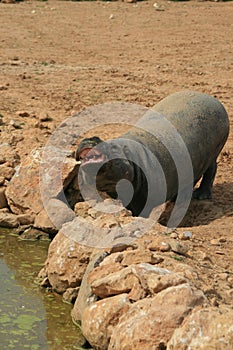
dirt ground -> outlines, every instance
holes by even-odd
[[[106,102],[119,101],[134,103],[150,107],[167,95],[183,89],[190,89],[211,94],[219,99],[228,111],[232,128],[233,120],[233,87],[232,83],[233,61],[233,48],[232,44],[233,32],[233,2],[174,2],[159,0],[156,7],[154,0],[135,3],[113,2],[72,2],[50,0],[46,2],[40,1],[27,1],[14,4],[4,4],[0,2],[0,120],[1,142],[8,142],[18,151],[22,159],[34,148],[44,144],[56,127],[66,118],[85,107]],[[213,191],[213,201],[193,202],[186,216],[183,226],[193,234],[193,249],[190,259],[190,264],[195,265],[201,277],[206,283],[206,293],[212,295],[213,303],[223,302],[233,305],[233,170],[233,133],[231,132],[226,145],[219,158],[218,172]],[[105,130],[105,136],[114,136],[118,132],[112,127]]]

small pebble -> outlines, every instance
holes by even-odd
[[[171,246],[166,242],[161,242],[161,244],[159,250],[162,252],[167,252],[171,250]]]
[[[153,8],[154,7],[156,11],[164,11],[165,10],[164,7],[163,7],[157,3],[156,2],[153,4]]]
[[[212,239],[210,242],[211,245],[214,245],[219,246],[220,244],[220,243],[219,239]]]
[[[176,241],[172,242],[171,243],[171,249],[172,251],[181,255],[186,255],[187,251],[188,253],[189,247],[187,244],[182,243],[182,244]]]
[[[159,255],[158,255],[155,253],[153,253],[152,256],[153,260],[153,264],[158,264],[164,261],[164,258]]]
[[[189,231],[186,231],[182,232],[180,235],[179,233],[179,238],[182,240],[190,240],[192,237],[192,233]]]

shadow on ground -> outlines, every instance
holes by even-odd
[[[233,182],[226,182],[221,184],[216,184],[213,188],[213,198],[210,200],[192,200],[190,204],[189,208],[184,218],[178,227],[193,227],[197,226],[206,225],[219,218],[233,216]],[[163,226],[167,223],[174,205],[168,204],[165,211],[161,216],[159,221]]]

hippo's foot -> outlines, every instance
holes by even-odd
[[[200,185],[199,188],[198,188],[194,190],[192,198],[195,199],[202,200],[211,199],[212,197],[212,189],[213,183],[215,176],[217,168],[217,165],[216,160],[214,160],[204,174]]]
[[[204,188],[198,187],[200,188],[195,189],[192,196],[193,199],[201,200],[212,199],[212,190],[208,188],[202,189]]]

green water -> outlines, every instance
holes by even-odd
[[[19,350],[23,349],[36,350],[68,350],[79,349],[83,339],[78,328],[72,323],[70,315],[71,310],[71,306],[62,302],[61,297],[45,290],[39,287],[35,282],[35,278],[42,267],[47,255],[49,242],[41,241],[25,241],[21,240],[9,230],[0,229],[0,350],[14,349]]]

